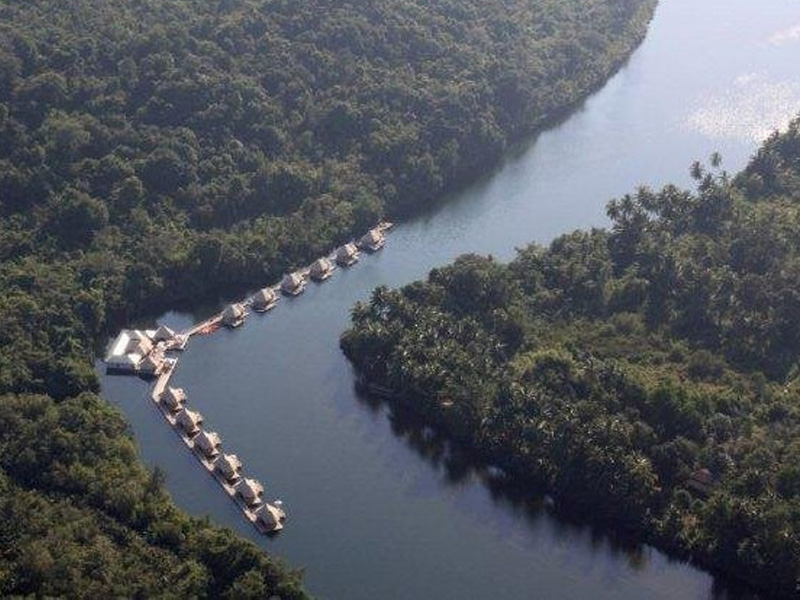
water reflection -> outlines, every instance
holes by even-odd
[[[644,572],[652,565],[652,548],[618,532],[588,522],[579,515],[563,509],[542,489],[531,484],[521,485],[515,482],[500,468],[484,462],[467,448],[450,440],[434,428],[426,424],[402,406],[371,395],[358,386],[354,386],[354,393],[360,404],[375,415],[385,415],[395,436],[403,441],[420,458],[426,461],[439,476],[442,483],[449,487],[460,487],[478,482],[488,491],[493,504],[504,514],[511,514],[532,531],[537,530],[544,516],[557,537],[566,540],[584,539],[592,552],[623,559],[632,571]],[[758,600],[762,596],[747,585],[715,576],[709,595],[710,600]],[[681,559],[670,558],[669,563],[685,564]],[[472,515],[477,519],[487,516],[476,512]]]

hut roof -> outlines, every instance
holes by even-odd
[[[174,330],[163,324],[156,330],[156,331],[152,338],[156,341],[170,341],[174,339],[176,335]]]
[[[203,423],[203,416],[198,412],[184,408],[178,415],[176,419],[179,425],[180,425],[186,429],[191,430],[198,428]]]
[[[317,274],[321,274],[331,270],[333,266],[330,260],[326,256],[318,259],[311,265],[310,269],[312,273]]]
[[[234,454],[223,454],[216,462],[217,468],[225,475],[229,477],[236,475],[242,469],[242,464],[239,458]]]
[[[217,450],[221,445],[221,437],[215,432],[201,431],[195,439],[195,444],[199,446],[204,452],[210,453]]]
[[[303,280],[302,276],[297,273],[291,273],[285,275],[282,281],[282,286],[288,288],[295,288],[302,284]]]
[[[238,489],[240,493],[245,499],[247,501],[252,503],[259,500],[264,491],[263,487],[257,480],[244,478]]]
[[[365,244],[374,244],[380,242],[382,239],[382,234],[378,231],[376,229],[372,229],[365,234],[361,239],[361,242]]]
[[[223,319],[238,319],[244,316],[245,310],[243,306],[239,303],[233,303],[226,307],[223,313]]]
[[[146,372],[156,372],[161,366],[161,361],[158,359],[151,353],[146,356],[139,364],[139,369]]]
[[[162,395],[162,401],[170,408],[174,410],[179,408],[186,403],[187,397],[185,391],[181,388],[177,388],[169,387]]]
[[[352,243],[347,243],[337,249],[337,258],[344,259],[349,258],[357,254],[357,250],[356,246]]]
[[[252,301],[254,306],[265,306],[275,301],[277,297],[273,289],[271,288],[263,288],[254,294]]]
[[[277,508],[267,503],[266,503],[256,511],[257,518],[269,528],[273,528],[280,524],[281,514]]]

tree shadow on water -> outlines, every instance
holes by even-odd
[[[543,527],[557,539],[576,544],[593,555],[604,555],[613,561],[622,559],[633,572],[643,572],[652,566],[655,548],[619,531],[591,522],[591,515],[579,514],[556,503],[544,488],[529,482],[520,482],[508,476],[502,468],[488,463],[462,444],[452,441],[442,432],[424,422],[420,417],[396,402],[373,396],[359,389],[355,392],[361,404],[375,412],[385,411],[392,433],[403,440],[414,453],[432,466],[445,486],[454,487],[477,483],[481,485],[498,511],[496,515],[481,515],[496,523],[498,529],[510,529],[517,533],[520,521],[533,537]],[[710,571],[712,582],[706,597],[710,600],[757,600],[763,597],[749,587]],[[664,555],[668,564],[686,565],[688,561]]]

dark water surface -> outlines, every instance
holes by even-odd
[[[565,524],[534,503],[519,503],[492,492],[484,474],[448,467],[447,456],[422,435],[408,433],[381,408],[369,405],[355,395],[351,370],[338,348],[338,338],[347,325],[349,308],[378,284],[400,285],[425,276],[430,269],[472,250],[509,260],[517,247],[532,241],[544,242],[575,228],[606,225],[605,202],[642,184],[688,183],[688,164],[719,149],[730,172],[741,168],[764,134],[800,110],[800,3],[794,0],[663,0],[647,39],[626,67],[569,119],[523,147],[491,176],[449,199],[433,212],[396,228],[384,250],[292,301],[284,299],[271,314],[251,316],[241,330],[192,339],[172,384],[187,388],[191,404],[204,414],[208,428],[220,432],[227,451],[239,454],[247,473],[265,483],[268,496],[284,498],[291,516],[283,533],[271,541],[256,534],[208,475],[204,473],[146,398],[146,383],[125,377],[103,377],[103,393],[125,412],[147,462],[165,469],[169,489],[180,507],[234,529],[294,565],[305,567],[307,588],[319,597],[340,599],[635,598],[705,598],[729,596],[726,586],[710,575],[646,547],[624,549],[589,528]],[[178,328],[190,324],[195,316],[171,313],[160,320]]]

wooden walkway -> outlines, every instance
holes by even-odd
[[[161,403],[160,398],[167,390],[169,382],[177,367],[178,358],[165,357],[162,368],[150,392],[150,398],[172,429],[189,449],[207,472],[213,477],[228,496],[240,509],[248,521],[262,533],[276,532],[283,528],[282,521],[286,515],[281,507],[266,503],[265,508],[269,507],[280,517],[273,528],[266,527],[258,517],[257,511],[263,507],[263,501],[250,507],[237,492],[236,487],[242,479],[231,484],[216,468],[213,463],[195,444],[192,438],[187,435],[177,423],[176,416]],[[203,321],[192,326],[177,335],[175,340],[163,346],[163,351],[183,350],[194,335],[211,333],[223,325],[223,313],[220,312]],[[392,228],[394,224],[387,222],[381,222],[373,228],[383,235]],[[306,283],[310,280],[311,267],[307,266],[296,271]],[[281,294],[281,283],[268,286],[277,294]],[[247,309],[251,307],[252,297],[239,302]],[[335,265],[336,252],[334,251],[325,256]]]
[[[160,401],[161,395],[166,391],[169,381],[177,366],[177,359],[172,359],[173,361],[164,372],[157,379],[151,391],[150,397],[172,429],[191,451],[193,455],[222,488],[227,495],[239,508],[250,523],[261,533],[273,533],[283,529],[283,524],[279,521],[273,529],[268,529],[258,520],[256,512],[263,503],[259,503],[251,507],[242,498],[236,491],[235,487],[239,482],[231,484],[225,478],[214,466],[213,462],[196,446],[193,440],[181,428],[177,423],[176,417]],[[274,507],[284,516],[282,509]]]

